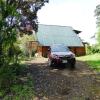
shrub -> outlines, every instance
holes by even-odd
[[[9,66],[3,66],[5,67],[1,67],[0,70],[0,91],[2,95],[2,89],[3,91],[3,95],[0,96],[2,96],[7,93],[10,92],[10,88],[12,84],[16,81],[16,74],[15,76],[16,72],[15,74],[14,72],[11,67],[11,70]]]
[[[33,84],[32,78],[30,74],[26,74],[28,73],[28,69],[27,66],[24,65],[14,64],[12,65],[11,65],[3,67],[0,68],[0,98],[4,99],[5,100],[31,100],[29,99],[34,97],[34,93]],[[23,80],[25,76],[26,80],[23,81],[22,78]]]
[[[87,54],[91,54],[100,53],[100,46],[96,45],[90,46],[89,44],[87,47]]]

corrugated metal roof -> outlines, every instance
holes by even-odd
[[[68,46],[83,46],[82,41],[81,40],[73,30],[73,28],[68,26],[64,26],[50,25],[44,25],[40,24],[38,28],[37,37],[40,44],[44,46],[49,46],[53,44],[60,44],[60,43],[65,45]]]

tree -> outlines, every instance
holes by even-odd
[[[18,62],[18,56],[20,52],[19,46],[17,45],[16,41],[19,34],[20,33],[30,34],[31,32],[31,30],[33,30],[37,31],[38,27],[37,16],[37,12],[44,4],[48,0],[0,0],[0,98],[5,99],[14,99],[12,96],[12,98],[7,94],[13,94],[13,96],[19,96],[19,100],[21,98],[26,99],[26,93],[28,98],[33,97],[33,93],[32,89],[33,85],[30,89],[31,84],[30,86],[30,82],[28,82],[30,79],[27,82],[29,85],[28,84],[26,85],[25,83],[25,85],[21,82],[20,81],[19,77],[23,76],[26,77],[30,77],[28,76],[27,75],[27,73],[25,73],[26,75],[22,75],[24,71],[24,68],[26,71],[25,65],[23,68]],[[18,92],[13,90],[15,89],[16,90],[17,89],[12,87],[18,86],[17,87]],[[8,97],[4,97],[7,95],[8,95]],[[20,93],[19,91],[20,89],[21,91]],[[20,96],[18,95],[19,93],[20,95]],[[16,99],[18,99],[17,97]]]
[[[17,26],[20,30],[21,31],[25,31],[23,32],[27,31],[26,26],[30,26],[29,25],[33,27],[31,28],[35,31],[37,31],[38,27],[37,14],[37,12],[40,8],[41,10],[41,7],[45,5],[43,4],[49,1],[47,0],[1,0],[0,4],[2,5],[4,2],[5,9],[8,5],[10,10],[11,11],[7,11],[7,8],[6,10],[6,14],[5,18],[9,17],[8,18],[8,21],[12,22],[9,24],[15,26],[13,25],[17,24]],[[19,15],[19,20],[18,18],[16,19],[16,17],[15,16],[11,16],[10,14],[12,9],[15,9],[18,14],[19,12],[20,17]],[[16,21],[17,19],[18,21],[18,23],[16,23]]]
[[[95,10],[95,14],[97,21],[96,23],[99,28],[100,24],[100,5],[97,5]]]
[[[38,28],[37,13],[38,10],[41,9],[42,5],[43,7],[45,3],[49,1],[47,0],[0,0],[0,66],[6,63],[4,62],[6,61],[8,64],[8,60],[5,59],[7,59],[12,56],[14,56],[15,51],[14,51],[15,49],[14,44],[16,41],[18,33],[28,34],[32,33],[31,30],[33,30],[37,31]],[[18,30],[21,31],[23,32],[18,32]],[[27,28],[28,26],[29,28],[29,29]]]
[[[95,15],[97,20],[96,25],[97,23],[97,40],[100,46],[100,3],[98,6],[97,4],[95,11]]]

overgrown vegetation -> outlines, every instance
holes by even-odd
[[[93,54],[80,57],[77,57],[77,60],[83,61],[87,62],[87,63],[89,66],[91,68],[99,72],[100,72],[100,53],[95,53],[97,54]]]
[[[87,45],[86,50],[87,50],[87,54],[91,54],[100,53],[100,46],[97,44],[91,46],[89,45]]]
[[[49,1],[47,0],[0,0],[0,99],[7,100],[30,100],[31,97],[32,99],[34,95],[33,84],[32,80],[29,75],[28,72],[27,66],[26,68],[25,65],[20,65],[20,59],[18,58],[22,57],[23,51],[20,47],[19,43],[18,42],[18,37],[22,36],[25,34],[32,34],[33,30],[36,31],[37,31],[38,27],[37,15],[37,11],[47,2]]]
[[[32,78],[30,74],[28,73],[28,69],[26,65],[12,64],[14,65],[11,65],[3,67],[0,68],[0,98],[6,100],[21,100],[26,99],[24,100],[29,100],[29,98],[33,98],[34,96],[34,90]]]
[[[87,55],[82,57],[78,57],[77,59],[82,61],[86,61],[90,67],[91,68],[95,69],[95,70],[100,72],[100,3],[98,6],[97,4],[95,11],[95,15],[97,20],[96,25],[97,23],[97,31],[95,35],[97,42],[97,44],[90,46],[91,45],[87,45],[87,49],[86,47],[87,51]]]
[[[97,40],[99,44],[100,47],[100,4],[96,6],[95,13],[96,18],[97,30],[96,37],[97,35]]]
[[[33,35],[24,35],[24,36],[19,38],[18,41],[20,48],[22,52],[21,57],[20,55],[21,59],[25,60],[27,58],[29,58],[29,60],[32,56],[33,58],[36,51],[36,49],[32,47],[31,41],[35,41],[35,36]],[[24,58],[25,59],[23,59],[23,58]]]

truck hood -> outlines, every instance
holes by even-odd
[[[75,55],[70,51],[68,52],[51,52],[51,55],[55,55],[62,56],[66,56]]]

